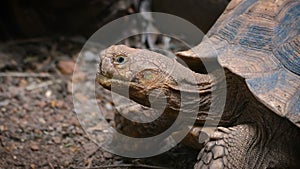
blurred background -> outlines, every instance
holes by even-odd
[[[25,1],[17,0],[1,0],[0,5],[0,168],[104,168],[192,168],[196,159],[198,151],[180,145],[161,155],[144,159],[129,159],[116,156],[99,148],[83,131],[77,119],[73,109],[72,96],[72,83],[86,80],[92,77],[82,74],[73,79],[72,75],[77,57],[86,40],[96,31],[104,25],[120,17],[130,14],[147,11],[164,12],[184,18],[194,24],[205,33],[207,32],[224,10],[230,0],[93,0],[88,1],[80,0],[65,0],[61,1],[55,0],[48,1],[30,0]],[[110,93],[100,88],[96,93],[99,104],[103,106],[106,120],[115,127],[114,115],[117,113],[111,100]],[[158,40],[149,35],[148,40],[141,40],[144,38],[133,38],[129,41],[124,42],[147,48]],[[86,61],[97,64],[98,58],[97,50],[92,48],[84,53]],[[98,126],[94,127],[98,130],[106,130]],[[84,100],[84,96],[75,96],[80,98]],[[94,84],[86,83],[87,87]]]
[[[212,25],[225,8],[229,0],[203,0],[199,1],[195,0],[187,0],[183,2],[179,0],[123,0],[96,0],[86,1],[80,0],[48,1],[44,2],[36,0],[21,1],[19,0],[4,0],[0,2],[0,34],[1,40],[9,40],[23,38],[27,38],[51,36],[81,36],[88,37],[105,24],[119,17],[137,12],[148,11],[162,12],[172,14],[183,18],[198,26],[203,32],[207,32]]]

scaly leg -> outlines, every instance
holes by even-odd
[[[197,169],[204,169],[208,168],[213,169],[221,169],[225,168],[232,169],[240,169],[247,168],[247,154],[251,145],[252,145],[255,134],[255,128],[249,125],[237,125],[237,126],[226,128],[222,127],[218,127],[218,130],[213,133],[209,140],[199,154],[198,158],[198,162],[196,164],[194,168]]]

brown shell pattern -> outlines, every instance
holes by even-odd
[[[214,45],[218,52],[218,60],[220,64],[239,76],[244,77],[250,90],[257,98],[257,99],[279,115],[287,118],[300,127],[300,0],[248,0],[242,1],[238,0],[234,0],[236,5],[235,9],[229,6],[210,31],[207,36]]]

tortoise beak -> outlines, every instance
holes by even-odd
[[[108,90],[111,86],[111,79],[106,76],[106,72],[103,72],[103,71],[105,68],[104,69],[103,64],[106,64],[103,61],[103,59],[105,58],[101,57],[103,55],[100,55],[100,62],[98,68],[96,79],[96,82],[105,88],[108,88]]]
[[[100,73],[98,73],[96,79],[97,83],[104,87],[105,88],[110,89],[111,85],[111,79],[106,77]]]

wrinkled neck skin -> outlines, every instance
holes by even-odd
[[[151,107],[150,97],[154,97],[157,101],[161,101],[161,99],[166,99],[167,101],[166,111],[172,114],[180,111],[189,114],[199,114],[199,110],[206,112],[208,111],[210,105],[212,88],[214,84],[212,76],[204,74],[199,74],[194,72],[175,61],[169,71],[159,72],[160,76],[150,82],[142,84],[130,82],[130,93],[129,95],[131,99],[143,105]]]

